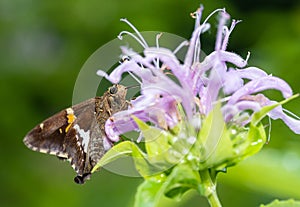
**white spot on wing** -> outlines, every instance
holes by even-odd
[[[57,153],[58,152],[53,151],[49,151],[51,152],[47,152],[51,155],[55,155],[56,157]]]
[[[36,147],[30,145],[30,148],[34,151],[38,151],[40,150]]]
[[[43,130],[44,124],[45,123],[42,123],[39,125],[41,130]]]
[[[82,129],[80,127],[77,123],[73,128],[76,130],[82,139],[82,145],[85,153],[86,152],[87,152],[89,142],[90,138],[90,130],[87,130],[86,132]]]
[[[55,155],[62,158],[66,158],[69,156],[65,153],[61,152],[57,152]]]
[[[44,148],[40,149],[39,148],[39,152],[47,154],[49,154],[49,150],[47,149],[42,149]]]
[[[74,110],[71,108],[67,108],[66,110],[67,114],[74,114]]]
[[[75,164],[73,164],[71,165],[74,170],[76,171],[76,167]]]

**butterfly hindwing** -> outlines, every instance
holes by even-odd
[[[71,164],[78,176],[82,176],[85,174],[89,174],[92,169],[91,163],[90,152],[90,145],[93,140],[91,135],[93,131],[99,127],[97,121],[95,112],[96,108],[95,103],[98,98],[97,96],[95,99],[91,99],[83,103],[84,107],[81,107],[81,105],[75,105],[73,108],[75,118],[76,117],[74,121],[68,130],[65,140],[66,150],[67,153],[70,157]],[[103,140],[102,134],[99,130],[96,136]]]

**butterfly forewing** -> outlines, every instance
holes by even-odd
[[[65,152],[63,142],[64,144],[65,130],[67,121],[66,110],[60,112],[49,118],[34,128],[28,133],[24,139],[24,142],[27,147],[35,151],[40,151],[38,152],[53,154],[63,158],[68,158]]]
[[[55,155],[62,158],[67,158],[78,175],[84,175],[86,164],[86,154],[88,150],[88,145],[90,141],[90,133],[92,125],[98,127],[95,115],[95,102],[98,97],[96,97],[62,111],[49,118],[34,128],[25,136],[24,141],[25,145],[32,150]],[[96,136],[103,137],[102,133]]]

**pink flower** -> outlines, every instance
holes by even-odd
[[[145,49],[142,55],[138,54],[131,50],[125,47],[121,48],[123,52],[130,59],[120,65],[109,75],[102,71],[98,71],[98,75],[103,76],[110,81],[115,84],[120,82],[123,73],[129,72],[138,77],[141,81],[141,95],[131,102],[131,107],[127,110],[114,114],[112,118],[107,121],[106,126],[106,130],[108,137],[111,141],[118,141],[119,135],[132,130],[137,130],[138,128],[132,118],[133,115],[144,121],[152,123],[158,127],[163,128],[172,128],[185,117],[178,116],[178,104],[182,104],[186,117],[186,121],[193,123],[195,116],[205,117],[213,108],[215,104],[221,102],[222,106],[221,109],[226,123],[234,122],[240,126],[244,126],[248,124],[251,119],[251,114],[259,110],[264,106],[276,103],[259,93],[265,90],[272,89],[280,91],[285,99],[292,96],[292,91],[289,85],[283,80],[268,74],[259,68],[253,67],[247,67],[247,60],[249,56],[245,59],[234,53],[226,51],[229,37],[234,28],[239,21],[232,20],[230,28],[226,27],[226,23],[229,19],[229,14],[222,10],[217,10],[211,14],[219,11],[219,22],[216,39],[215,47],[215,51],[206,56],[201,63],[200,58],[201,44],[200,40],[201,34],[211,28],[206,19],[201,25],[200,22],[203,8],[201,7],[193,14],[196,20],[195,29],[189,42],[189,46],[183,64],[179,61],[172,50],[166,48],[156,47],[149,47],[141,35],[127,20],[122,20],[129,24],[137,33],[136,37],[132,34],[142,45]],[[298,117],[294,118],[286,114],[284,109],[280,106],[271,111],[268,115],[272,119],[281,119],[295,133],[300,134],[300,121]],[[167,76],[166,71],[172,74],[172,76]],[[222,100],[221,95],[226,96]],[[229,62],[231,67],[227,66]]]

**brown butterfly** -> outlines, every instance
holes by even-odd
[[[108,143],[105,143],[105,123],[107,119],[117,112],[128,109],[128,103],[126,100],[127,88],[122,85],[113,85],[100,97],[95,97],[61,111],[47,119],[35,127],[25,136],[24,141],[25,145],[32,150],[55,155],[60,158],[69,160],[77,175],[74,179],[74,181],[79,184],[83,184],[86,180],[90,178],[91,171],[108,149]]]

